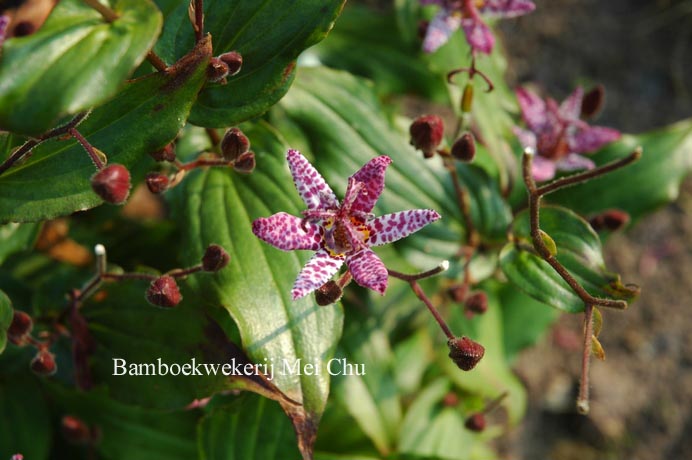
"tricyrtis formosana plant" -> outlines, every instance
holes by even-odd
[[[604,87],[578,88],[561,103],[536,89],[541,81],[511,90],[504,81],[505,61],[492,31],[492,19],[528,15],[536,8],[530,0],[402,0],[383,13],[338,0],[154,0],[51,0],[15,3],[0,10],[0,369],[0,458],[257,459],[496,459],[490,441],[521,420],[526,404],[525,391],[511,370],[513,356],[536,342],[560,311],[584,316],[581,389],[575,408],[589,412],[589,357],[603,358],[601,308],[627,309],[639,290],[605,268],[600,237],[620,229],[671,199],[691,166],[692,120],[636,137],[593,123],[604,99]],[[405,93],[436,104],[407,120],[400,102]],[[432,108],[445,104],[453,117]]]

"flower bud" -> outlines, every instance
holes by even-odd
[[[212,245],[208,246],[202,258],[202,264],[204,271],[211,272],[215,272],[220,270],[229,264],[230,257],[226,250],[220,246],[213,243]]]
[[[18,453],[11,456],[10,460],[24,460],[24,456],[22,454]]]
[[[465,371],[468,371],[474,368],[484,355],[484,347],[478,343],[466,337],[457,337],[448,341],[448,346],[450,350],[449,356],[459,368]]]
[[[35,24],[29,21],[21,21],[14,27],[12,33],[14,37],[24,37],[32,34],[36,32],[37,28]]]
[[[238,128],[235,127],[228,130],[225,134],[221,142],[221,153],[224,159],[231,161],[235,161],[239,159],[240,156],[248,151],[250,146],[250,142],[246,135]]]
[[[609,209],[591,218],[589,222],[594,230],[599,231],[603,230],[616,231],[626,226],[630,222],[630,217],[628,213],[624,211],[616,209]]]
[[[464,89],[461,102],[461,109],[463,113],[470,113],[472,109],[473,102],[474,88],[471,83],[467,83]]]
[[[484,291],[480,291],[470,295],[465,302],[465,307],[467,311],[473,313],[478,314],[482,314],[486,312],[488,308],[488,302],[487,295]]]
[[[169,185],[169,178],[165,175],[153,172],[146,175],[146,184],[150,192],[154,194],[160,194],[167,190]]]
[[[123,165],[117,164],[111,164],[94,174],[91,179],[91,185],[94,192],[105,201],[112,204],[120,204],[126,201],[131,186],[130,179],[130,173]]]
[[[478,412],[470,415],[465,421],[465,426],[468,430],[476,432],[483,432],[486,426],[486,421],[485,416],[482,412]]]
[[[452,156],[458,160],[465,162],[470,162],[474,159],[476,152],[475,142],[472,133],[466,132],[460,137],[456,140],[452,146],[451,151]]]
[[[207,68],[207,77],[209,81],[214,82],[219,82],[225,79],[229,74],[229,68],[227,64],[218,58],[212,57],[209,64]]]
[[[468,289],[468,286],[465,284],[456,284],[449,287],[447,291],[448,294],[453,301],[457,303],[461,303],[465,300]]]
[[[316,301],[319,306],[326,306],[334,303],[340,299],[343,293],[343,291],[339,285],[334,281],[330,280],[315,291],[315,295]]]
[[[256,164],[255,155],[252,151],[246,152],[240,155],[233,165],[236,172],[247,174],[251,173],[255,168]]]
[[[38,375],[43,376],[48,376],[52,375],[56,372],[57,368],[55,360],[54,355],[45,349],[39,349],[38,353],[32,360],[30,364],[31,370]]]
[[[67,415],[61,419],[61,430],[63,435],[68,442],[75,444],[87,444],[91,439],[91,431],[85,422],[75,416]]]
[[[236,51],[232,51],[225,53],[221,54],[218,58],[225,63],[229,67],[228,76],[233,76],[239,73],[242,67],[243,61],[242,55]]]
[[[15,310],[14,312],[12,321],[7,331],[7,336],[9,341],[14,344],[20,346],[24,345],[26,337],[29,335],[33,327],[33,322],[31,317],[23,311]]]
[[[444,122],[438,115],[426,115],[417,118],[411,125],[409,130],[410,136],[410,144],[424,153],[425,158],[429,158],[433,157],[437,148],[443,139],[444,131]]]
[[[593,88],[583,96],[581,107],[581,116],[584,118],[592,118],[600,112],[604,104],[605,96],[605,91],[604,86],[599,84]]]
[[[182,299],[178,286],[174,278],[168,275],[164,275],[152,281],[152,282],[146,292],[145,297],[148,302],[155,306],[166,307],[175,307]]]
[[[164,148],[150,154],[155,161],[160,162],[165,161],[172,162],[176,160],[175,147],[175,143],[168,143]]]

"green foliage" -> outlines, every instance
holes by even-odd
[[[14,311],[10,300],[4,292],[0,290],[0,354],[4,351],[7,344],[7,331],[9,327],[12,322],[13,316]]]

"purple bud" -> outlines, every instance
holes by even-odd
[[[465,162],[470,162],[474,159],[476,152],[475,142],[472,133],[466,132],[460,137],[456,140],[452,146],[451,151],[452,156],[458,160]]]
[[[343,293],[343,291],[339,285],[334,281],[330,280],[315,291],[315,295],[316,301],[319,306],[326,306],[334,303],[340,299]]]
[[[219,82],[225,79],[229,74],[229,68],[227,64],[220,59],[215,57],[212,57],[209,64],[207,68],[207,76],[209,81],[214,82]]]
[[[169,178],[165,175],[153,172],[146,175],[146,184],[151,193],[156,194],[160,194],[167,190],[169,185]]]
[[[251,152],[246,152],[240,155],[233,165],[236,172],[247,174],[251,173],[255,169],[256,165],[255,154]]]
[[[241,54],[236,51],[232,51],[225,53],[221,54],[218,58],[225,63],[229,67],[228,76],[233,76],[240,72],[243,63],[243,59]]]
[[[487,295],[484,291],[480,291],[470,295],[465,302],[465,307],[467,311],[473,313],[478,314],[482,314],[486,312],[488,308],[488,302]]]
[[[600,112],[604,104],[605,96],[605,89],[603,85],[599,84],[584,95],[581,106],[581,116],[584,118],[592,118]]]
[[[417,149],[421,150],[426,158],[430,158],[434,156],[436,150],[443,138],[444,132],[444,122],[438,115],[425,115],[414,120],[409,129],[410,137],[410,143]]]
[[[21,346],[25,345],[26,343],[25,339],[30,333],[33,327],[33,322],[31,317],[23,311],[15,310],[14,312],[12,321],[7,331],[7,335],[10,342],[16,345]]]
[[[61,419],[61,430],[63,435],[68,442],[75,444],[87,444],[91,439],[91,431],[85,422],[75,416],[67,415]]]
[[[630,217],[627,212],[617,209],[609,209],[591,218],[589,222],[594,230],[599,231],[603,230],[616,231],[626,226],[630,222]]]
[[[456,284],[449,287],[447,291],[448,294],[453,301],[457,303],[461,303],[465,300],[468,290],[468,286],[464,284]]]
[[[226,250],[220,246],[212,243],[206,250],[202,259],[202,266],[204,271],[211,272],[217,272],[229,264],[230,257]]]
[[[175,307],[182,299],[178,286],[174,278],[168,275],[164,275],[152,281],[152,282],[146,292],[145,297],[148,302],[155,306],[166,307],[168,308]]]
[[[466,337],[456,338],[448,340],[448,346],[450,350],[449,356],[459,368],[465,371],[468,371],[474,368],[484,355],[484,347],[478,343]]]
[[[163,149],[157,151],[150,154],[154,159],[155,161],[160,162],[165,161],[172,162],[176,160],[175,147],[175,143],[171,143],[166,145]]]
[[[477,432],[481,432],[485,430],[486,424],[486,420],[484,414],[480,412],[478,412],[470,415],[465,421],[465,427],[471,431]]]
[[[130,173],[123,165],[117,164],[111,164],[94,174],[91,179],[91,184],[93,191],[105,201],[112,204],[121,204],[125,202],[128,196],[131,185],[130,180]]]
[[[48,376],[52,375],[56,372],[57,368],[55,360],[54,355],[45,349],[39,349],[38,353],[32,360],[30,364],[31,370],[38,375],[43,376]]]
[[[37,29],[36,25],[29,21],[21,21],[14,27],[13,32],[13,37],[22,37],[30,35],[34,33]]]
[[[228,130],[225,134],[221,142],[221,153],[224,159],[231,161],[236,161],[240,156],[248,151],[250,146],[250,142],[246,135],[238,128],[235,127]]]

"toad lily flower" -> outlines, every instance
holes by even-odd
[[[316,169],[297,150],[289,150],[287,156],[289,167],[299,194],[307,206],[302,218],[281,212],[266,218],[258,218],[253,222],[252,231],[259,238],[281,250],[311,250],[316,252],[306,264],[296,279],[291,293],[294,300],[303,297],[325,284],[345,262],[354,280],[362,286],[383,294],[387,287],[388,275],[387,269],[379,258],[370,248],[398,240],[439,219],[440,215],[432,210],[410,210],[374,217],[371,212],[384,187],[384,173],[391,160],[388,156],[375,157],[349,178],[343,203],[339,203],[334,193]]]
[[[429,24],[423,44],[424,52],[433,52],[446,43],[452,34],[459,28],[463,28],[467,40],[473,51],[488,54],[492,51],[495,39],[490,29],[481,18],[481,14],[492,17],[503,18],[517,17],[533,11],[536,7],[531,0],[420,0],[423,5],[435,4],[443,7]]]
[[[524,148],[532,148],[535,152],[532,168],[532,174],[537,181],[545,181],[553,178],[558,170],[565,171],[584,169],[591,169],[595,166],[593,162],[579,153],[592,153],[606,144],[618,140],[621,135],[617,130],[598,126],[590,126],[584,121],[579,119],[584,91],[579,87],[566,100],[559,104],[551,98],[544,100],[535,94],[523,88],[518,88],[516,92],[523,118],[529,130],[515,128],[515,133]]]

